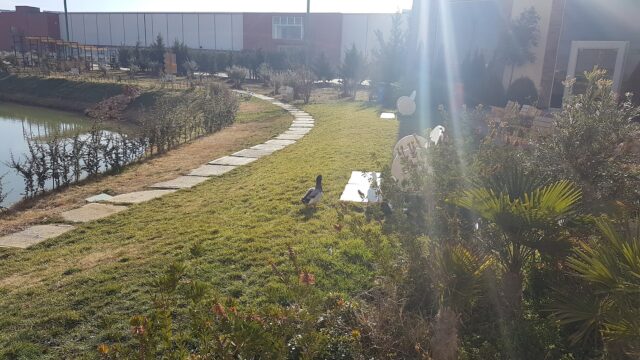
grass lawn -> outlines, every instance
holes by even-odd
[[[153,279],[175,260],[187,264],[191,277],[206,281],[221,294],[236,297],[245,304],[258,305],[278,301],[279,285],[272,275],[269,262],[285,263],[288,243],[296,249],[301,262],[316,274],[318,288],[327,291],[353,293],[371,285],[373,271],[370,252],[362,241],[339,237],[334,228],[339,196],[352,170],[374,170],[376,160],[386,160],[396,139],[397,123],[379,120],[375,109],[363,107],[360,103],[339,103],[305,106],[316,119],[317,126],[302,140],[284,150],[189,190],[136,206],[116,216],[82,226],[73,232],[24,251],[0,251],[0,348],[21,351],[24,356],[59,358],[94,358],[98,343],[115,341],[128,334],[128,318],[148,309],[154,292]],[[303,210],[299,200],[318,174],[324,175],[325,198],[315,212]],[[201,244],[205,255],[192,257],[189,249],[197,243]]]

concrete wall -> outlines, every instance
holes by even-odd
[[[184,41],[189,47],[216,50],[241,50],[243,46],[243,14],[220,13],[216,14],[208,13],[69,13],[69,20],[70,39],[66,39],[65,21],[64,14],[56,14],[59,21],[59,31],[63,39],[91,45],[116,46],[134,46],[138,41],[144,46],[150,45],[155,39],[159,33],[169,47],[175,40]]]

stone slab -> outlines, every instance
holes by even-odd
[[[207,180],[207,177],[191,176],[180,176],[180,177],[170,180],[162,182],[157,183],[150,186],[150,188],[165,189],[184,189],[193,187]]]
[[[254,158],[242,157],[232,156],[226,156],[209,162],[210,165],[220,165],[235,166],[239,166],[246,165],[258,159]]]
[[[381,112],[380,118],[383,119],[395,119],[396,117],[397,116],[393,113],[386,112],[382,113]]]
[[[127,209],[127,207],[107,204],[90,203],[78,208],[61,213],[62,218],[66,221],[80,223],[84,223],[104,218],[118,213]]]
[[[373,203],[381,201],[378,190],[381,180],[380,173],[368,172],[352,171],[351,176],[340,197],[340,201],[355,202],[366,202]],[[372,187],[374,176],[378,185],[377,187]]]
[[[293,124],[292,123],[291,128],[310,128],[314,127],[314,124]]]
[[[297,118],[293,120],[294,124],[296,122],[313,123],[316,122],[312,119],[305,119]]]
[[[6,247],[25,248],[39,243],[48,239],[54,238],[74,229],[75,227],[71,225],[61,225],[58,224],[54,225],[36,225],[19,232],[0,237],[0,247]]]
[[[264,143],[267,144],[271,144],[275,145],[286,146],[291,145],[296,143],[296,141],[295,140],[281,139],[278,139],[274,140],[269,140]]]
[[[311,130],[311,128],[291,128],[284,133],[285,134],[304,135],[310,132]]]
[[[199,168],[193,170],[188,174],[189,176],[206,177],[220,176],[236,168],[236,166],[218,165],[207,165],[199,166]]]
[[[302,134],[288,134],[284,133],[279,135],[274,139],[277,140],[299,140],[303,138],[305,136]]]
[[[311,128],[314,124],[315,126],[314,122],[303,122],[295,121],[290,125],[293,127],[298,127],[300,125],[312,125]]]
[[[105,193],[101,193],[101,194],[96,195],[85,199],[85,201],[92,203],[107,201],[113,197]]]
[[[250,149],[271,151],[273,152],[278,151],[283,149],[288,145],[282,145],[268,144],[264,143],[266,144],[259,144],[251,147]]]
[[[174,192],[177,190],[147,190],[145,191],[141,191],[123,194],[115,196],[107,201],[111,203],[122,204],[137,204],[152,200]]]
[[[233,154],[231,155],[240,157],[259,158],[272,154],[275,151],[263,150],[249,149],[245,149],[240,151]]]

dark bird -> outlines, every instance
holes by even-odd
[[[321,199],[323,194],[322,183],[322,175],[318,175],[316,179],[316,187],[308,189],[305,195],[301,201],[306,205],[316,205]]]

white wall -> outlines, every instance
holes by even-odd
[[[166,38],[166,42],[169,46],[173,45],[175,40],[183,41],[183,33],[182,29],[183,25],[183,18],[182,14],[177,14],[167,14],[168,24],[168,34]]]
[[[111,25],[110,29],[111,35],[111,45],[118,46],[125,45],[125,34],[126,30],[124,22],[124,14],[120,13],[109,14]]]
[[[184,41],[187,47],[192,48],[199,48],[200,44],[199,39],[198,27],[199,15],[197,14],[183,14],[183,31]]]
[[[189,48],[196,48],[226,50],[243,50],[243,14],[184,13],[70,13],[69,20],[70,40],[89,45],[134,46],[139,41],[144,47],[146,35],[146,46],[150,45],[160,32],[167,46],[172,46],[175,40],[184,41]],[[59,15],[62,38],[66,40],[66,32],[64,18],[64,13]]]
[[[518,18],[522,12],[533,6],[540,17],[539,26],[539,37],[538,46],[533,49],[536,58],[534,62],[516,68],[513,75],[513,81],[524,76],[529,77],[540,91],[541,85],[543,64],[547,43],[551,14],[553,0],[513,0],[512,14],[511,16],[512,20]],[[506,89],[509,84],[509,80],[511,76],[511,68],[508,66],[505,70],[503,81]]]
[[[215,26],[215,14],[198,14],[199,22],[199,27],[200,45],[204,49],[216,49]]]
[[[344,14],[342,20],[342,45],[341,56],[344,56],[345,52],[355,44],[356,48],[364,54],[367,58],[371,58],[373,51],[378,48],[378,41],[376,35],[376,31],[380,30],[383,34],[387,35],[390,31],[394,14]],[[403,14],[403,26],[408,26],[408,16]]]
[[[123,44],[129,46],[134,46],[140,40],[139,36],[140,34],[138,24],[138,14],[128,14],[124,13],[126,14],[122,14],[123,26],[124,37]]]

